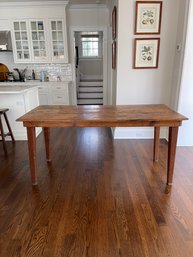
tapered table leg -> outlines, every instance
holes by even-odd
[[[157,161],[156,162],[158,161],[159,151],[160,135],[160,127],[154,127],[154,148],[153,157],[153,161]]]
[[[46,156],[47,162],[50,162],[51,161],[51,157],[50,144],[50,128],[46,127],[43,128],[44,132],[45,147],[46,149]]]
[[[172,185],[173,176],[175,160],[176,151],[176,147],[178,134],[178,127],[170,127],[169,130],[169,136],[168,153],[168,157],[167,174],[167,183],[168,185]]]
[[[35,127],[27,127],[28,146],[29,155],[30,167],[31,173],[31,177],[32,185],[37,185],[37,169],[36,152],[36,142]]]

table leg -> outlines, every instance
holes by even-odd
[[[157,161],[156,162],[158,161],[159,151],[160,134],[160,127],[154,127],[154,148],[153,157],[153,161]]]
[[[47,162],[50,162],[51,160],[50,141],[50,128],[46,127],[43,128],[44,132],[45,147],[46,149],[46,156]]]
[[[37,170],[36,153],[36,142],[35,127],[27,127],[28,146],[29,155],[30,167],[31,173],[31,177],[32,185],[37,185]]]
[[[170,127],[169,130],[169,136],[168,153],[168,157],[167,174],[167,183],[168,185],[172,185],[173,174],[174,170],[175,158],[176,152],[176,148],[178,132],[178,127]]]

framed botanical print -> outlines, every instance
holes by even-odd
[[[154,69],[158,68],[159,53],[160,43],[160,38],[136,38],[134,42],[134,69]]]
[[[112,12],[112,39],[115,40],[117,35],[117,10],[115,5]]]
[[[136,7],[135,26],[135,34],[160,34],[161,27],[162,7],[162,1],[137,1],[136,3]]]
[[[117,42],[113,41],[112,46],[112,69],[116,69],[116,43]]]

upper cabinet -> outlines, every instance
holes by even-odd
[[[15,61],[18,60],[18,62],[21,61],[25,62],[31,60],[30,46],[29,41],[29,33],[27,27],[27,23],[25,20],[22,20],[18,21],[14,21],[13,24],[13,31],[12,36],[14,44],[13,43],[14,56]]]
[[[30,20],[30,37],[32,53],[32,60],[36,62],[41,61],[49,61],[47,45],[48,40],[46,37],[46,33],[45,22],[42,20]]]
[[[68,62],[68,58],[67,43],[66,33],[66,29],[64,25],[64,21],[62,20],[50,20],[51,41],[51,51],[52,57],[51,55],[52,61],[53,62]]]
[[[68,52],[67,45],[66,30],[64,20],[61,19],[57,20],[53,19],[43,20],[28,19],[26,20],[19,20],[13,21],[12,31],[14,60],[17,63],[23,63],[28,62],[37,63],[41,62],[66,63],[68,62]]]
[[[68,63],[68,50],[67,43],[66,20],[66,9],[67,1],[58,1],[56,2],[44,2],[48,4],[44,4],[42,1],[39,5],[41,6],[41,18],[37,16],[40,15],[38,6],[31,6],[31,1],[29,5],[27,2],[23,8],[23,6],[19,6],[16,8],[20,9],[20,12],[14,12],[14,17],[10,17],[11,30],[12,36],[13,54],[15,63]],[[24,14],[25,18],[21,18]],[[20,14],[15,16],[15,13]]]

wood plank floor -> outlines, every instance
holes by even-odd
[[[27,147],[26,142],[17,142],[14,150],[10,141],[8,145],[9,156],[6,160],[3,154],[2,145],[0,145],[0,257],[29,257],[33,256],[54,257],[193,257],[193,148],[178,148],[175,168],[174,183],[170,191],[166,186],[166,168],[167,144],[162,142],[160,148],[160,162],[153,164],[152,160],[153,140],[112,140],[110,129],[84,128],[65,129],[53,129],[52,134],[52,150],[53,162],[47,167],[45,159],[44,145],[42,134],[38,139],[38,186],[32,188],[30,180]]]

